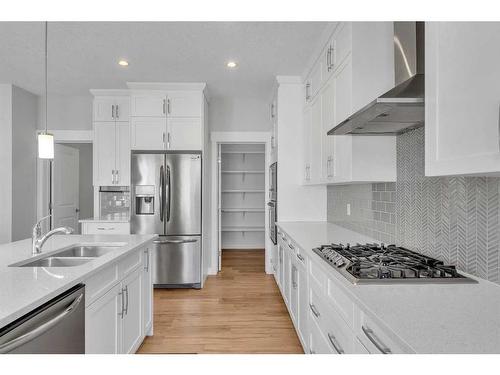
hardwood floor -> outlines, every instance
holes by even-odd
[[[154,289],[154,336],[146,338],[138,353],[304,353],[277,286],[272,275],[266,275],[264,271],[264,251],[248,251],[224,250],[222,261],[222,271],[216,276],[209,276],[202,290],[181,289]]]

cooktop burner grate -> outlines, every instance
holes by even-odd
[[[441,261],[415,252],[405,248],[392,245],[386,246],[382,244],[368,244],[362,245],[358,244],[354,246],[338,244],[331,244],[312,249],[333,267],[337,268],[342,274],[354,283],[371,283],[375,282],[388,283],[423,282],[433,283],[446,282],[468,283],[476,281],[459,274],[454,265],[446,265]]]

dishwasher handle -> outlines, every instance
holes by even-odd
[[[53,318],[30,331],[9,341],[5,343],[0,345],[0,354],[7,353],[32,340],[49,330],[60,322],[73,312],[78,307],[82,300],[85,294],[80,294],[72,303],[59,314]]]

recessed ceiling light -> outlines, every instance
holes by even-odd
[[[129,65],[128,61],[124,60],[121,60],[117,63],[121,66],[127,66]]]
[[[227,63],[227,67],[232,69],[237,67],[237,63],[234,61],[230,61],[228,62]]]

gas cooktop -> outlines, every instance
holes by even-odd
[[[454,266],[446,265],[441,261],[415,252],[405,248],[392,245],[386,246],[382,244],[358,244],[354,246],[338,244],[331,244],[322,246],[313,249],[322,259],[335,268],[345,277],[354,284],[419,283],[476,283],[476,281],[460,274]]]

